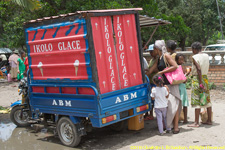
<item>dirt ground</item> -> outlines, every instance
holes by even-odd
[[[145,128],[139,131],[130,131],[126,129],[122,132],[118,132],[112,131],[107,127],[100,129],[95,129],[82,138],[81,144],[77,147],[79,149],[122,149],[120,150],[129,149],[146,149],[144,148],[153,149],[201,149],[206,148],[210,149],[209,145],[213,147],[225,146],[225,121],[224,117],[225,107],[225,91],[221,90],[211,90],[211,99],[213,106],[213,126],[202,125],[198,128],[191,128],[186,125],[179,123],[180,130],[180,134],[166,134],[162,136],[159,136],[157,126],[156,119],[147,121],[145,121]],[[9,118],[9,114],[0,114],[0,150],[15,150],[13,149],[21,150],[28,150],[32,149],[37,150],[54,150],[58,149],[63,150],[72,150],[77,148],[70,148],[63,146],[60,142],[57,136],[54,136],[52,131],[44,129],[39,130],[35,130],[35,127],[31,128],[18,128],[11,122]],[[0,106],[8,107],[12,102],[20,99],[20,96],[18,96],[17,87],[18,83],[0,83]],[[190,106],[188,109],[188,118],[190,124],[194,121],[194,110]],[[189,96],[190,99],[190,90],[188,90]],[[134,147],[136,146],[144,146],[142,147]],[[225,147],[219,147],[224,149]]]
[[[11,105],[11,103],[15,102],[16,101],[21,99],[21,96],[17,95],[19,94],[18,91],[18,83],[20,82],[4,82],[6,83],[0,82],[0,106],[7,107]]]

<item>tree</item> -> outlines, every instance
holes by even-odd
[[[11,48],[16,47],[25,47],[25,41],[23,27],[23,22],[39,18],[74,12],[81,10],[113,9],[116,8],[127,8],[142,7],[143,9],[140,14],[163,19],[172,22],[172,25],[160,26],[153,37],[153,40],[162,39],[167,40],[172,39],[177,41],[182,49],[186,46],[190,46],[193,41],[200,41],[205,45],[211,38],[210,42],[215,41],[219,34],[219,23],[217,11],[216,2],[207,0],[144,0],[140,1],[134,0],[113,0],[115,1],[107,0],[61,0],[2,0],[0,3],[0,47],[7,47]],[[146,42],[155,28],[143,28],[141,30],[143,42]],[[221,16],[225,17],[225,6],[223,0],[218,0],[221,12]],[[155,41],[151,41],[152,44]]]
[[[185,42],[188,34],[189,34],[191,29],[185,24],[184,20],[180,14],[175,14],[170,10],[172,9],[173,11],[173,7],[179,6],[180,4],[180,0],[171,0],[161,1],[161,0],[156,4],[157,8],[153,15],[155,17],[159,19],[167,20],[171,22],[172,24],[159,27],[154,35],[151,43],[154,43],[154,41],[159,39],[168,40],[173,40],[177,41],[180,47],[181,47],[183,51],[185,47]],[[143,28],[142,31],[142,35],[143,41],[147,41],[147,40],[151,34],[153,32],[154,28]],[[149,9],[150,12],[153,9]],[[171,2],[174,1],[173,3]]]
[[[197,41],[202,42],[204,46],[205,45],[206,45],[208,40],[213,34],[219,30],[219,23],[217,15],[217,11],[216,2],[214,1],[204,0],[198,1],[200,0],[183,0],[179,1],[173,0],[163,0],[158,2],[159,11],[161,15],[165,14],[169,16],[172,14],[175,16],[179,16],[178,15],[182,17],[185,25],[190,29],[190,31],[186,36],[181,38],[177,40],[180,41],[180,46],[183,47],[183,45],[190,46],[192,42]],[[222,12],[222,16],[224,13],[225,8],[224,2],[221,1],[223,0],[219,0],[219,2]],[[179,32],[182,33],[184,32]]]
[[[25,40],[23,26],[23,22],[25,22],[33,19],[42,18],[48,16],[53,16],[68,13],[75,12],[79,10],[86,10],[101,9],[124,8],[132,7],[130,1],[126,0],[116,0],[112,1],[108,0],[67,0],[68,1],[60,0],[39,0],[41,1],[33,0],[5,0],[0,2],[0,8],[1,12],[0,17],[0,47],[18,48],[19,47],[25,49]],[[38,7],[32,7],[37,3],[39,7],[42,6],[38,9],[34,9]]]

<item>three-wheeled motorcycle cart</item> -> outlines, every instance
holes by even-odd
[[[144,26],[158,25],[165,22],[156,19],[143,16],[140,17],[138,12],[142,8],[133,8],[131,9],[99,10],[87,11],[80,11],[73,13],[33,20],[25,23],[24,27],[26,38],[26,44],[28,52],[29,67],[27,100],[29,101],[28,109],[21,107],[21,111],[29,110],[28,114],[32,120],[44,121],[48,124],[55,125],[60,139],[63,144],[72,147],[78,145],[82,136],[86,134],[86,130],[90,126],[98,128],[109,126],[116,130],[122,130],[125,120],[151,110],[150,100],[150,88],[143,67],[143,54],[141,42],[140,28],[140,24]]]

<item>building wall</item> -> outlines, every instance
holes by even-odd
[[[225,85],[225,65],[210,65],[209,73],[208,74],[209,82],[213,82],[218,86],[223,86],[224,83]]]

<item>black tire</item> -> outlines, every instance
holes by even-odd
[[[62,117],[62,119],[61,117],[57,124],[57,131],[61,142],[65,145],[70,147],[74,147],[78,145],[80,143],[81,139],[81,138],[78,134],[76,125],[74,124],[73,123],[70,119],[66,117]]]
[[[109,126],[111,130],[119,132],[119,131],[123,131],[125,129],[126,125],[126,121],[124,120],[125,121],[121,121],[113,124]]]
[[[20,106],[16,106],[14,107],[13,107],[10,113],[10,117],[11,121],[19,127],[26,127],[31,125],[28,123],[28,121],[29,116],[28,112],[23,112],[23,116],[22,120],[20,117],[21,113],[21,108]]]

